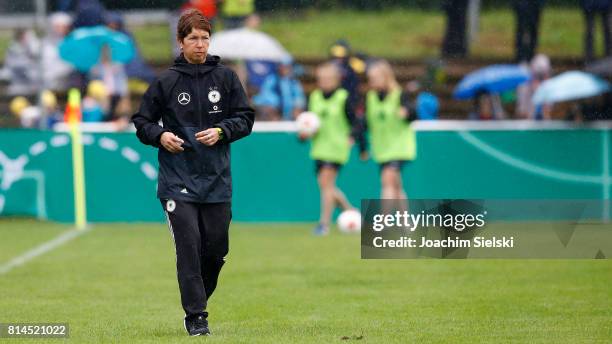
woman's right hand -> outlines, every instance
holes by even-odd
[[[184,141],[174,134],[170,132],[165,132],[161,135],[160,140],[160,144],[168,151],[175,154],[179,153],[184,151],[182,145]]]

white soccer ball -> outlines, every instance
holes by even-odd
[[[296,124],[298,133],[303,135],[307,137],[312,137],[318,130],[320,126],[320,122],[319,118],[316,113],[312,112],[302,112],[296,119]]]
[[[339,216],[337,220],[337,224],[340,231],[346,233],[355,233],[360,232],[361,228],[361,215],[359,211],[355,210],[347,210],[342,212]]]

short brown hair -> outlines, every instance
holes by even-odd
[[[195,9],[191,9],[183,13],[180,18],[178,22],[177,29],[177,39],[182,42],[184,38],[188,36],[192,31],[194,29],[199,29],[211,33],[211,25],[207,18],[199,11]]]

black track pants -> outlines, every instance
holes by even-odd
[[[206,309],[207,301],[211,296],[216,288],[218,277],[229,249],[228,231],[231,219],[231,203],[210,203],[206,204],[169,200],[161,200],[175,245],[176,253],[177,276],[181,297],[181,302],[186,316],[200,314]]]

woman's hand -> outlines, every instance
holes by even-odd
[[[203,131],[196,133],[195,136],[197,141],[205,145],[210,146],[214,145],[215,143],[219,141],[220,137],[219,136],[219,130],[216,128],[210,128]]]
[[[160,144],[168,151],[175,154],[179,153],[184,151],[182,145],[184,141],[174,134],[170,132],[163,132],[160,138]]]

